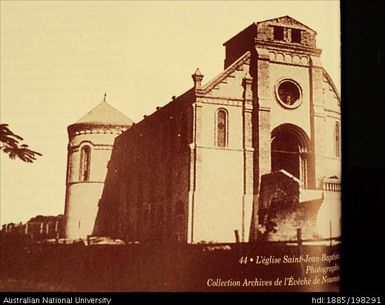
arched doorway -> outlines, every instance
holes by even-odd
[[[309,184],[309,140],[305,132],[300,128],[291,124],[283,124],[273,130],[272,134],[271,149],[271,163],[272,171],[276,171],[281,169],[285,170],[302,181],[304,188],[307,188]]]

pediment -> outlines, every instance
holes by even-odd
[[[258,23],[258,24],[262,24],[267,23],[270,25],[277,25],[295,28],[302,29],[307,31],[311,31],[312,33],[316,33],[315,31],[302,23],[293,18],[289,16],[284,16],[280,17],[263,21],[259,22]]]

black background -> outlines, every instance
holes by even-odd
[[[342,287],[344,292],[378,292],[385,289],[384,269],[385,253],[385,152],[383,148],[385,140],[384,130],[385,120],[385,82],[384,63],[385,59],[384,46],[385,17],[384,10],[379,1],[343,1],[341,13],[342,21],[342,109],[343,157],[342,228]]]

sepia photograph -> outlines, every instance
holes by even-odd
[[[0,292],[241,292],[252,291],[275,292],[338,292],[340,287],[341,201],[341,155],[342,149],[340,79],[341,68],[340,5],[338,0],[306,1],[10,1],[1,1],[0,72],[0,135],[1,189],[0,198]]]

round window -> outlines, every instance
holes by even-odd
[[[290,108],[294,108],[298,106],[299,106],[301,99],[301,92],[300,88],[298,84],[291,80],[284,80],[279,83],[279,84],[276,91],[277,97],[281,104],[286,107]]]

